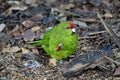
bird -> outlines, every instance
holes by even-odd
[[[74,53],[74,52],[77,48],[78,44],[78,37],[76,33],[75,32],[75,24],[73,22],[69,21],[64,21],[66,22],[62,22],[60,23],[52,29],[46,32],[45,33],[43,37],[43,39],[35,41],[29,42],[27,43],[35,46],[41,46],[45,51],[45,52],[53,58],[57,59],[58,60],[64,59],[68,57],[69,56]]]

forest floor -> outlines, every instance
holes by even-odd
[[[0,0],[0,80],[120,80],[120,0]],[[58,24],[64,21],[71,21],[76,24],[76,34],[78,35],[79,41],[78,47],[76,51],[70,56],[66,59],[61,60],[57,61],[58,60],[53,59],[48,55],[45,52],[41,47],[37,47],[27,44],[28,40],[29,41],[39,40],[43,38],[45,32],[56,26]]]

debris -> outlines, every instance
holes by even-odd
[[[10,11],[16,10],[20,10],[23,11],[27,9],[29,7],[22,5],[15,5],[9,8]]]
[[[46,28],[46,31],[48,31],[52,29],[54,27],[50,27]]]
[[[33,33],[30,28],[29,30],[27,30],[22,34],[25,41],[33,41],[35,37],[34,31]]]
[[[25,27],[31,27],[35,25],[35,23],[29,20],[27,20],[22,23]]]
[[[104,27],[108,32],[110,34],[111,38],[118,46],[120,49],[120,41],[117,37],[115,33],[113,31],[110,26],[106,26],[106,24],[100,15],[98,11],[97,14],[97,15],[101,21]]]
[[[12,0],[8,1],[8,4],[11,4],[20,5],[20,1],[10,1]]]
[[[39,13],[40,14],[35,15],[31,18],[30,19],[31,21],[35,23],[39,23],[41,19],[42,20],[43,19],[43,15]]]
[[[29,50],[25,48],[20,48],[22,49],[22,53],[29,53]]]
[[[57,64],[56,65],[57,60],[55,59],[50,58],[49,61],[49,66],[55,67]]]
[[[64,64],[65,60],[61,60],[57,61],[57,66],[62,66]]]
[[[24,3],[28,5],[35,6],[36,2],[36,0],[24,0]]]
[[[17,46],[12,46],[14,47],[3,48],[1,52],[5,53],[6,52],[15,53],[20,51],[22,49]]]
[[[31,28],[32,32],[38,31],[38,30],[42,28],[39,26],[34,26],[33,28],[32,26],[32,30]]]
[[[66,5],[62,5],[61,4],[60,9],[65,10],[63,9],[68,10],[76,6],[73,4],[68,4]]]
[[[116,67],[114,74],[115,76],[120,75],[120,67],[118,67],[117,69]]]
[[[110,13],[105,13],[104,16],[108,18],[112,18],[114,16]]]
[[[74,59],[68,64],[66,66],[63,70],[63,75],[68,78],[78,75],[85,70],[90,69],[88,68],[92,68],[92,69],[96,67],[97,65],[99,68],[100,65],[106,63],[106,60],[102,60],[104,59],[104,56],[111,56],[112,54],[112,53],[111,49],[109,45],[105,45],[104,47],[97,51],[95,51],[92,53],[88,53],[82,54],[78,56]]]
[[[51,15],[50,16],[46,17],[48,16],[44,16],[43,19],[43,24],[47,24],[51,23],[55,20],[55,16]]]
[[[0,23],[0,32],[4,29],[6,25],[2,23],[1,25]]]
[[[89,1],[93,6],[97,7],[101,5],[101,0],[89,0]]]
[[[36,57],[36,55],[32,53],[26,53],[25,55],[25,53],[21,55],[21,57],[24,61],[24,59],[27,60],[34,60]]]
[[[39,67],[41,66],[39,62],[35,61],[30,61],[23,64],[23,65],[30,68]]]

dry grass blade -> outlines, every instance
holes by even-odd
[[[101,22],[102,23],[104,27],[110,35],[111,36],[111,40],[112,38],[113,40],[118,46],[120,49],[120,41],[117,37],[115,33],[113,31],[109,26],[106,26],[106,24],[100,15],[98,11],[97,13],[97,16],[100,18]]]

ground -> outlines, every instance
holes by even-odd
[[[3,80],[105,80],[119,80],[120,78],[120,18],[119,20],[120,14],[119,16],[120,8],[120,1],[118,0],[62,0],[0,0],[0,79]],[[51,59],[51,57],[45,53],[45,52],[41,47],[37,47],[27,44],[28,40],[29,41],[39,40],[42,39],[46,31],[50,30],[50,29],[55,27],[58,23],[62,22],[63,21],[70,21],[74,22],[77,26],[76,27],[76,34],[78,35],[79,41],[78,47],[74,53],[74,54],[65,59],[58,61]],[[98,51],[95,56],[102,48],[105,54],[108,50],[111,54],[107,56],[105,55],[98,57],[93,58],[92,64],[91,61],[92,58],[87,62],[93,66],[86,66],[89,68],[85,68],[81,73],[76,75],[76,76],[71,75],[69,78],[65,76],[64,77],[63,70],[67,68],[65,67],[68,65],[72,62],[77,58],[76,64],[80,64],[81,63],[77,57],[81,55],[95,53],[95,51]],[[103,47],[107,45],[108,45],[112,48],[104,50]],[[76,68],[82,69],[84,68],[78,68],[80,67],[84,65],[81,65],[81,66],[77,66],[77,68],[75,67],[76,72],[81,72]],[[102,59],[103,59],[103,63],[101,65],[100,63]],[[103,52],[100,52],[100,54],[103,54]],[[96,66],[93,68],[91,67]]]

